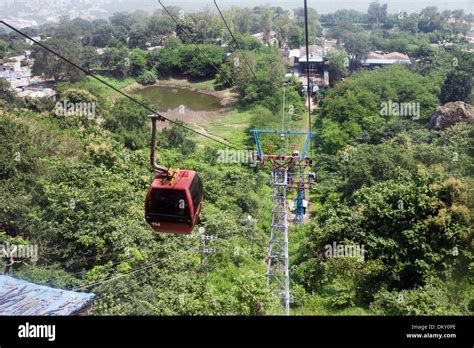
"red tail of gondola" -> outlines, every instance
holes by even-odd
[[[155,231],[160,232],[183,234],[190,234],[197,222],[201,210],[203,195],[203,190],[201,180],[195,171],[189,170],[177,170],[171,178],[169,175],[161,174],[157,175],[148,190],[145,205],[145,216],[148,223]]]
[[[151,115],[152,125],[152,136],[150,150],[150,164],[156,175],[151,185],[148,190],[145,203],[145,218],[147,222],[155,231],[160,232],[180,234],[190,234],[197,222],[201,209],[203,197],[203,189],[201,181],[196,172],[191,170],[179,170],[168,168],[158,165],[155,161],[156,129],[156,122],[165,120],[160,115]]]

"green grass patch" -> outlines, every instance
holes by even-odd
[[[100,76],[100,78],[114,87],[118,89],[122,89],[130,85],[135,82],[135,79],[131,77],[116,78],[114,77],[104,76]],[[89,80],[94,80],[90,82],[99,83],[101,83],[91,77],[88,77]]]
[[[290,308],[290,315],[312,316],[316,315],[323,316],[353,316],[372,315],[371,313],[363,308],[359,307],[350,307],[342,309],[334,309],[330,308],[327,304],[329,298],[322,297],[318,295],[312,295],[305,303],[303,306],[298,307]]]
[[[185,78],[171,78],[167,79],[158,79],[157,81],[159,85],[166,86],[166,85],[177,86],[190,87],[190,88],[210,90],[214,91],[215,90],[214,79],[204,80],[192,80]]]
[[[214,117],[210,124],[202,126],[204,127],[208,133],[218,136],[232,143],[234,146],[245,147],[249,136],[248,130],[253,113],[248,111],[240,112],[237,110],[231,110],[230,112]]]
[[[70,88],[84,89],[89,91],[97,96],[104,97],[117,97],[120,95],[111,88],[105,85],[101,82],[91,76],[87,76],[85,79],[75,83],[70,83],[66,82],[57,84],[57,88],[60,92]],[[118,78],[107,76],[99,75],[98,77],[112,86],[120,90],[134,83],[135,79],[131,77]]]

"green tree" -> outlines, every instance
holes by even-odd
[[[8,44],[3,40],[0,39],[0,59],[4,59],[6,55],[7,51]]]
[[[0,177],[2,180],[6,180],[14,178],[22,178],[34,173],[38,168],[37,153],[31,140],[29,140],[28,133],[28,128],[19,124],[7,118],[1,117],[0,132],[1,136],[0,145],[2,150],[0,156],[1,169],[0,170]],[[20,146],[23,142],[23,148]]]
[[[224,87],[224,88],[228,88],[232,86],[232,70],[229,66],[228,64],[222,64],[220,68],[219,67],[219,71],[216,75],[215,79],[215,83]]]
[[[91,164],[72,161],[63,161],[59,165],[49,161],[52,177],[41,185],[41,201],[42,209],[38,212],[34,223],[40,224],[44,221],[50,221],[42,228],[33,234],[41,243],[49,248],[48,259],[52,261],[62,262],[64,268],[73,272],[88,270],[113,260],[120,267],[120,255],[125,255],[126,249],[139,248],[140,242],[145,242],[150,240],[149,232],[140,223],[140,217],[134,213],[135,208],[141,201],[140,197],[136,195],[136,188],[122,179],[119,174],[114,173],[103,166],[95,166]],[[98,144],[87,144],[90,152],[96,154],[111,150],[107,145],[105,149]],[[126,261],[133,264],[133,259],[138,258],[139,254],[131,258]],[[127,197],[126,200],[117,201],[117,197]],[[60,244],[61,248],[51,247]]]
[[[369,5],[368,11],[367,12],[368,16],[368,20],[372,25],[372,27],[376,27],[380,24],[385,24],[385,23],[387,19],[387,4],[381,4],[377,2],[371,2]]]
[[[289,39],[289,33],[292,20],[290,17],[290,12],[285,12],[282,14],[278,15],[275,21],[275,31],[277,32],[277,36],[281,47],[285,47],[285,46],[289,47],[288,41]]]
[[[308,8],[308,34],[309,44],[316,44],[316,38],[322,36],[323,31],[320,23],[319,16],[318,12],[313,8]],[[297,26],[304,29],[304,8],[298,8],[294,10],[295,18]]]
[[[223,62],[224,56],[224,51],[221,47],[214,45],[199,45],[200,49],[186,65],[185,69],[190,71],[191,76],[195,77],[204,78],[214,77],[216,74],[216,69],[220,69],[219,68]]]
[[[155,13],[150,19],[148,23],[147,30],[151,42],[157,45],[160,44],[163,37],[172,33],[176,27],[176,25],[170,17],[166,15],[157,14]]]
[[[181,58],[179,54],[179,50],[182,45],[181,39],[172,37],[167,39],[165,44],[163,48],[159,50],[158,55],[158,64],[157,69],[160,74],[166,76],[179,71],[181,62]]]
[[[343,77],[345,77],[348,73],[349,58],[344,50],[338,50],[329,50],[326,55],[328,61],[329,67],[328,71],[331,85],[333,85],[339,80]]]
[[[153,84],[156,82],[157,76],[154,70],[145,70],[144,72],[137,77],[137,82],[143,85],[148,85]]]
[[[86,46],[83,48],[82,55],[83,67],[88,70],[95,66],[99,66],[100,60],[99,56],[94,48],[90,46]]]
[[[113,47],[111,48],[107,48],[104,53],[101,57],[102,66],[110,70],[118,76],[125,76],[129,73],[131,62],[128,51],[125,47],[117,48]]]
[[[420,18],[418,26],[420,30],[426,33],[432,32],[436,30],[441,30],[441,25],[442,19],[440,14],[438,11],[437,7],[433,6],[429,6],[420,11]]]
[[[33,75],[42,75],[47,78],[52,78],[55,82],[62,81],[66,81],[75,82],[81,80],[84,76],[80,70],[71,65],[66,63],[61,59],[51,53],[40,47],[33,47],[32,52],[32,56],[34,59],[32,70]],[[61,55],[71,60],[75,63],[80,66],[84,65],[82,53],[83,51],[77,43],[61,39],[53,38],[47,41],[48,47],[57,52],[61,52]]]
[[[180,24],[176,29],[176,34],[179,39],[180,39],[182,43],[186,44],[190,44],[194,42],[194,38],[196,35],[196,30],[195,26],[196,26],[192,18],[188,16],[187,16],[180,20]]]
[[[238,45],[233,41],[229,43],[230,50],[234,52],[238,50],[239,46],[241,50],[248,51],[256,51],[262,48],[264,46],[263,45],[257,38],[250,35],[240,35],[239,33],[235,33],[234,35],[238,41]]]
[[[145,24],[139,24],[141,25],[136,24],[138,25],[132,25],[132,27],[130,31],[129,30],[128,44],[129,48],[133,48],[146,49],[148,40],[147,35]]]
[[[439,98],[441,103],[445,104],[443,103],[458,101],[469,101],[469,97],[471,93],[472,87],[472,74],[462,71],[452,70],[448,75],[441,89],[440,97]]]
[[[127,31],[130,30],[131,26],[132,23],[130,14],[122,12],[118,13],[114,13],[109,19],[110,23],[115,26],[118,27],[122,27],[126,29]]]
[[[211,27],[212,17],[211,13],[206,9],[204,11],[194,15],[195,26],[194,39],[194,43],[202,44],[209,43],[212,33],[211,34],[212,29]]]
[[[93,31],[90,35],[89,41],[92,46],[97,47],[106,47],[110,40],[114,37],[115,31],[113,26],[106,20],[102,19],[99,19],[92,22],[93,27]]]
[[[448,271],[463,265],[463,261],[452,256],[452,250],[466,244],[467,214],[466,202],[462,197],[466,186],[456,179],[443,177],[438,174],[400,172],[399,169],[395,179],[377,183],[372,186],[365,186],[354,193],[349,200],[341,202],[328,202],[328,208],[322,210],[313,228],[312,243],[313,255],[318,252],[324,252],[324,246],[337,241],[342,244],[365,244],[365,262],[374,261],[381,266],[378,272],[359,276],[356,298],[367,305],[379,289],[409,289],[423,284],[438,271]],[[323,274],[333,273],[331,268],[323,269]],[[321,274],[320,281],[324,282],[325,276]]]
[[[368,35],[362,32],[345,32],[342,37],[342,41],[344,42],[344,46],[348,53],[350,58],[350,65],[351,69],[357,68],[360,64],[360,60],[366,58],[371,48],[369,39]]]
[[[4,102],[9,104],[13,103],[16,99],[15,93],[14,92],[11,88],[9,82],[3,78],[0,78],[0,99],[4,100]]]
[[[304,35],[301,29],[297,26],[291,26],[289,30],[288,39],[288,45],[290,49],[293,49],[300,48],[304,39]]]
[[[262,26],[261,30],[263,33],[263,38],[264,42],[268,42],[270,38],[270,33],[272,30],[272,15],[273,17],[272,9],[268,6],[267,6],[264,12],[262,19]]]
[[[400,29],[406,32],[411,32],[409,33],[416,34],[418,31],[419,21],[419,17],[417,13],[412,13],[408,15],[403,17],[400,21],[399,25]]]
[[[94,124],[101,113],[97,98],[93,94],[86,90],[73,88],[70,88],[60,92],[58,100],[53,110],[53,113],[60,121],[62,125],[87,126]]]
[[[413,122],[413,118],[428,119],[434,109],[438,104],[437,97],[439,90],[437,80],[414,73],[402,66],[392,66],[392,67],[371,71],[360,72],[337,84],[335,88],[330,91],[321,103],[320,119],[323,127],[319,144],[328,152],[338,151],[340,144],[347,142],[376,142],[380,140],[376,135],[391,125],[400,122],[402,118],[409,119]],[[382,113],[382,105],[388,105],[389,101],[399,103],[419,103],[419,116],[414,112],[410,115],[398,115],[391,113]]]
[[[130,53],[130,65],[131,73],[134,77],[143,73],[147,67],[147,52],[138,48],[134,48]]]
[[[175,149],[179,149],[183,155],[188,155],[193,152],[194,152],[196,148],[196,144],[193,140],[189,138],[189,131],[183,128],[178,125],[173,123],[171,126],[162,130],[160,140],[160,145],[166,148]]]
[[[113,132],[118,140],[130,149],[139,149],[143,147],[148,143],[149,133],[149,126],[148,122],[147,111],[140,107],[130,100],[126,98],[120,98],[115,104],[110,111],[105,120],[105,128]],[[152,109],[152,105],[143,98],[142,102],[146,104]]]

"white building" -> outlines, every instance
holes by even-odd
[[[364,66],[382,66],[396,64],[411,64],[411,61],[409,57],[403,53],[395,52],[384,54],[380,52],[370,52],[366,59],[361,60],[361,64]]]
[[[267,39],[266,43],[264,38],[265,36],[263,32],[261,32],[251,35],[254,37],[259,40],[262,44],[268,43],[272,45],[278,45],[277,35],[275,31],[270,31],[268,41]]]
[[[39,36],[35,36],[30,38],[34,39],[33,40],[37,41],[41,41],[41,37]],[[31,40],[27,38],[25,40],[27,44],[32,45],[35,43]]]

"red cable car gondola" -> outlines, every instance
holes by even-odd
[[[182,234],[190,234],[197,222],[201,210],[203,195],[203,190],[201,180],[195,171],[170,169],[157,165],[154,159],[154,152],[156,140],[156,121],[160,117],[152,116],[152,140],[150,158],[151,165],[156,173],[157,173],[148,191],[145,203],[145,217],[147,222],[154,231],[160,232]]]

